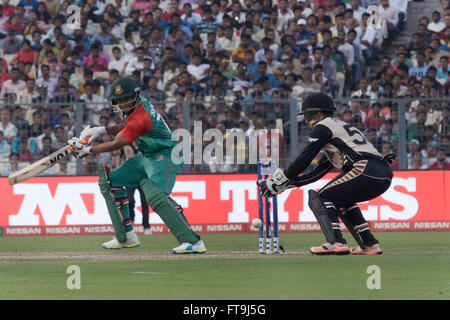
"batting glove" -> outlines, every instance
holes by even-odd
[[[279,167],[274,173],[271,178],[258,180],[257,184],[260,186],[260,195],[264,197],[272,197],[281,193],[287,189],[295,187],[292,183],[292,180],[286,177],[283,170]]]
[[[80,138],[74,137],[68,141],[68,143],[73,154],[76,158],[82,158],[86,156],[90,153],[91,146],[87,145],[90,139],[89,138],[82,140]]]
[[[96,127],[90,128],[89,126],[83,130],[80,135],[80,139],[83,140],[87,139],[88,137],[88,144],[91,144],[97,137],[106,133],[106,127],[102,126],[103,127]]]

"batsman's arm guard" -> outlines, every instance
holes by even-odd
[[[323,201],[317,193],[313,190],[309,190],[308,193],[309,199],[308,204],[310,208],[317,220],[323,232],[328,243],[334,244],[336,240],[331,221],[329,218],[326,208]]]

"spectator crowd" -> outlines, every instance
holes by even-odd
[[[409,42],[394,45],[397,34],[403,30],[408,17],[409,0],[192,0],[92,0],[88,1],[28,0],[1,0],[0,14],[0,175],[6,175],[53,152],[64,145],[75,133],[76,112],[81,108],[83,125],[105,125],[116,121],[108,107],[107,99],[112,81],[122,76],[131,76],[142,88],[141,94],[150,100],[172,130],[185,127],[193,129],[193,120],[202,121],[203,130],[217,128],[226,135],[229,129],[241,129],[248,135],[259,135],[262,129],[280,129],[281,156],[286,157],[290,148],[290,111],[292,98],[300,100],[312,92],[324,92],[335,98],[338,106],[337,117],[359,128],[380,152],[399,154],[399,102],[397,98],[403,99],[408,142],[407,149],[408,169],[450,168],[449,115],[450,83],[449,79],[450,35],[450,0],[441,0],[431,17],[423,16],[419,20]],[[90,155],[84,160],[83,174],[95,174],[95,163],[102,161],[116,167],[124,156],[122,151],[110,154]],[[255,169],[247,165],[218,165],[213,158],[211,163],[191,166],[192,172],[235,172]],[[76,174],[74,157],[57,167],[49,169],[46,174]],[[183,123],[186,104],[190,111],[190,123]],[[103,136],[98,140],[107,141],[112,137]],[[240,150],[252,148],[247,142]],[[393,167],[398,168],[398,158]]]

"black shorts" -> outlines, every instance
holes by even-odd
[[[390,187],[393,175],[392,170],[386,162],[380,159],[370,159],[356,162],[350,171],[341,173],[322,188],[318,192],[321,198],[326,201],[333,202],[335,206],[344,208],[355,204],[355,203],[367,201],[373,199],[382,194]]]

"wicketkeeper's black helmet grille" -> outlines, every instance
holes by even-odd
[[[322,112],[333,113],[336,109],[335,103],[333,102],[332,98],[325,94],[321,93],[315,93],[306,97],[302,105],[302,111],[298,114],[305,114],[306,112],[313,111]]]

